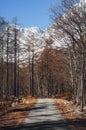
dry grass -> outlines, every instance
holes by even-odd
[[[16,124],[21,124],[23,121],[24,123],[24,121],[26,117],[29,113],[31,108],[34,106],[37,101],[37,99],[28,97],[24,98],[23,98],[21,103],[18,103],[15,107],[11,108],[9,112],[3,116],[0,117],[0,127],[5,126],[10,126]]]
[[[84,109],[84,113],[82,113],[78,110],[80,110],[80,107],[75,105],[70,101],[68,101],[64,99],[55,99],[56,106],[59,108],[61,113],[68,122],[72,129],[75,130],[86,130],[86,109]]]

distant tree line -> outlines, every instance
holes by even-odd
[[[1,98],[5,98],[8,100],[13,97],[17,97],[29,95],[31,96],[50,97],[54,95],[61,94],[62,94],[66,91],[67,91],[66,87],[68,83],[67,78],[69,74],[68,73],[66,64],[66,60],[65,55],[66,57],[66,52],[64,48],[63,49],[59,48],[53,48],[53,40],[50,38],[46,39],[42,38],[40,41],[33,33],[29,35],[28,36],[24,47],[22,47],[23,43],[21,42],[20,37],[21,36],[20,31],[18,27],[16,18],[14,19],[14,23],[12,24],[7,23],[1,16],[0,21],[0,96]],[[22,58],[21,55],[21,54],[26,53],[27,53],[27,58],[24,59],[22,54]]]

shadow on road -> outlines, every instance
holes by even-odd
[[[86,130],[86,119],[77,118],[75,119],[68,119],[67,121],[70,126],[73,127],[74,130],[76,129],[77,130]]]
[[[37,123],[33,123],[29,124],[28,123],[23,125],[15,126],[10,126],[2,127],[0,130],[70,130],[70,128],[68,128],[68,124],[62,120],[58,120],[60,121],[46,121]]]

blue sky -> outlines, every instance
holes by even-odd
[[[51,21],[49,15],[50,15],[49,8],[52,6],[50,5],[55,5],[57,2],[59,5],[60,1],[61,0],[0,0],[0,16],[4,17],[6,20],[11,21],[12,21],[13,17],[17,16],[18,18],[18,23],[23,27],[28,27],[37,26],[41,28],[42,29],[44,29],[48,27],[51,23]]]

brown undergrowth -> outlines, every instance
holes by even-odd
[[[15,106],[10,109],[8,113],[2,116],[0,116],[0,127],[6,126],[4,127],[8,126],[11,126],[15,124],[15,125],[22,124],[24,121],[26,117],[29,113],[32,107],[36,104],[37,100],[38,99],[33,98],[25,97],[27,98],[23,98],[21,103],[16,104]]]
[[[59,99],[54,99],[57,107],[58,107],[60,111],[64,118],[65,118],[72,129],[73,130],[86,130],[86,108],[84,108],[84,112],[82,112],[84,113],[80,112],[80,106],[78,106],[73,104],[72,101],[64,100],[66,99],[63,98]]]

